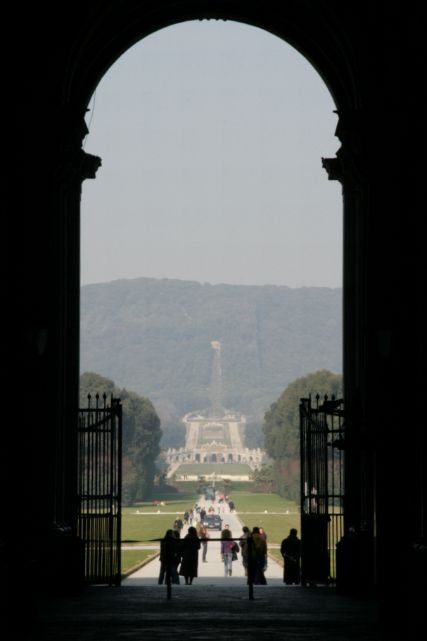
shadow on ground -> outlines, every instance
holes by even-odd
[[[225,588],[211,585],[190,586],[176,586],[169,601],[165,586],[133,587],[90,587],[77,595],[68,597],[39,595],[37,599],[37,621],[29,638],[38,641],[118,641],[139,639],[147,641],[170,641],[171,637],[188,641],[217,641],[221,640],[248,641],[271,638],[289,641],[304,639],[308,641],[372,641],[377,639],[377,617],[375,605],[371,600],[337,595],[334,588],[255,586],[254,600],[249,600],[247,587]]]

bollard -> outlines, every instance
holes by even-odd
[[[166,539],[166,557],[167,561],[166,566],[166,576],[167,596],[168,601],[172,598],[171,575],[171,568],[173,552],[173,543],[172,539]]]
[[[248,582],[249,596],[249,600],[254,600],[253,577],[253,553],[252,548],[253,542],[251,536],[248,536],[247,541],[248,553],[247,557],[248,561]]]
[[[168,562],[167,566],[166,575],[167,594],[167,598],[169,601],[172,597],[171,577],[171,573],[170,562]]]

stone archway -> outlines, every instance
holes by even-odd
[[[152,13],[145,15],[142,7],[136,27],[135,13],[128,14],[126,9],[114,9],[109,18],[115,17],[114,21],[96,25],[90,47],[84,41],[79,48],[79,55],[73,63],[64,91],[73,105],[73,121],[82,123],[84,112],[100,78],[125,50],[149,33],[184,20],[209,18],[222,19],[231,19],[262,28],[292,44],[319,72],[335,101],[339,118],[336,134],[343,144],[335,158],[322,160],[330,179],[342,180],[344,190],[344,306],[346,310],[344,329],[344,373],[347,403],[352,406],[352,394],[360,382],[360,374],[352,351],[358,329],[351,311],[357,308],[359,314],[363,313],[363,292],[353,286],[357,279],[358,262],[351,239],[358,235],[359,218],[355,213],[363,207],[362,150],[357,112],[359,105],[358,87],[346,54],[346,45],[334,31],[333,25],[328,23],[327,15],[320,14],[316,23],[307,20],[304,8],[292,10],[292,21],[286,21],[286,9],[283,10],[283,21],[278,23],[277,18],[268,8],[256,7],[236,0],[219,9],[215,0],[205,2],[202,10],[191,2],[184,0],[175,4],[173,12],[166,2],[159,2],[155,20]],[[80,123],[80,128],[76,127],[73,140],[75,152],[81,153],[80,145],[84,134],[84,126]],[[360,502],[356,495],[352,505]],[[325,30],[318,29],[321,22]]]

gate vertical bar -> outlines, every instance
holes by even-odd
[[[312,407],[311,396],[300,399],[300,416],[301,510],[302,550],[301,569],[302,583],[313,582],[328,582],[336,578],[336,545],[343,533],[343,506],[344,502],[343,467],[344,419],[343,400],[329,399],[326,395],[319,406],[320,395],[316,395],[316,407]]]
[[[79,410],[78,427],[78,476],[77,491],[78,515],[77,519],[78,533],[84,544],[85,556],[85,581],[90,584],[95,583],[113,585],[119,585],[121,580],[121,555],[120,551],[121,531],[121,492],[122,472],[121,467],[122,409],[119,399],[112,398],[109,405],[105,394],[100,401],[98,394],[93,405],[89,396],[88,407]]]

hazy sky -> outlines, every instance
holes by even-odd
[[[263,30],[234,22],[200,21],[176,25],[150,35],[124,54],[102,79],[91,102],[87,120],[90,132],[84,143],[87,152],[101,156],[103,162],[96,179],[84,182],[82,201],[82,284],[138,277],[170,278],[215,283],[342,287],[342,202],[340,184],[328,180],[320,158],[334,156],[340,144],[334,134],[337,121],[333,100],[320,77],[307,60],[285,42]]]

